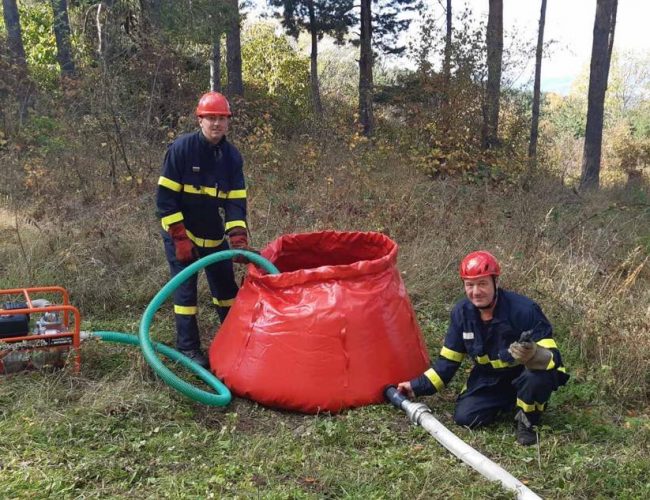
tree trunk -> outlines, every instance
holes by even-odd
[[[162,23],[162,0],[140,0],[140,7],[143,14],[143,19],[146,24],[146,26],[154,31],[160,30]]]
[[[359,91],[359,117],[363,130],[364,135],[371,136],[374,128],[374,123],[372,103],[373,91],[373,64],[372,41],[371,6],[372,0],[361,0],[361,14],[360,56],[359,63],[360,70]]]
[[[483,129],[483,149],[487,149],[498,146],[498,126],[500,99],[500,88],[502,65],[503,41],[503,0],[489,0],[489,12],[487,30],[487,56],[488,76],[486,90],[486,95],[484,117],[485,123]]]
[[[75,73],[75,65],[72,56],[70,37],[71,32],[69,23],[67,3],[66,0],[51,0],[51,4],[54,16],[54,23],[53,25],[55,34],[57,49],[57,58],[60,68],[61,76],[68,77],[73,77]]]
[[[316,19],[313,0],[310,0],[308,6],[311,31],[311,44],[310,67],[310,79],[312,100],[314,112],[317,116],[322,116],[323,111],[320,97],[318,71],[318,34],[316,24]]]
[[[221,92],[222,88],[221,87],[221,33],[215,37],[213,44],[212,57],[210,63],[210,87],[211,91]]]
[[[19,12],[17,6],[16,0],[3,0],[3,14],[5,26],[7,30],[7,37],[9,51],[14,63],[17,67],[17,69],[25,74],[27,73],[27,67],[24,47],[21,36],[21,30]]]
[[[11,120],[17,124],[14,128],[17,130],[27,120],[31,94],[33,86],[29,80],[27,62],[21,33],[20,16],[18,9],[16,0],[3,0],[3,13],[4,21],[7,32],[7,38],[9,53],[11,60],[11,64],[14,68],[12,77],[16,86],[14,91],[18,105],[18,120]],[[5,115],[2,120],[7,120]],[[0,114],[4,115],[4,109]]]
[[[602,144],[604,106],[614,34],[617,6],[618,0],[597,0],[597,4],[594,27],[588,96],[588,107],[582,165],[582,174],[580,184],[580,189],[597,189],[599,185],[599,180]]]
[[[452,40],[452,0],[447,0],[446,9],[446,34],[445,38],[444,61],[444,66],[443,64],[444,71],[445,83],[448,88],[451,76],[451,62]]]
[[[451,76],[452,31],[452,0],[447,0],[446,7],[446,29],[443,66],[444,86],[442,94],[442,103],[441,108],[442,112],[441,121],[442,133],[445,137],[449,134],[451,113],[450,104]]]
[[[228,4],[230,5],[232,10],[230,14],[230,26],[226,36],[227,56],[228,96],[237,95],[242,96],[244,91],[243,85],[242,70],[241,44],[240,35],[240,18],[238,0],[228,0]]]
[[[535,78],[534,83],[532,110],[531,130],[528,154],[531,169],[536,166],[537,154],[538,131],[540,107],[541,68],[543,51],[544,30],[545,26],[545,19],[547,0],[542,0],[540,13],[536,54]]]

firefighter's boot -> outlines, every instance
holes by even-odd
[[[529,446],[537,443],[537,434],[534,429],[533,426],[523,411],[519,410],[515,416],[515,421],[517,422],[516,439],[517,443],[523,446]]]
[[[179,350],[179,352],[187,357],[197,364],[204,368],[209,369],[210,368],[208,359],[205,355],[201,349],[191,349],[189,350]]]

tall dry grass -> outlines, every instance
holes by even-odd
[[[291,139],[275,136],[271,126],[244,127],[245,133],[234,123],[233,139],[244,154],[249,193],[250,221],[253,246],[262,247],[281,234],[326,229],[385,232],[400,245],[399,266],[417,311],[444,321],[452,304],[462,294],[457,275],[457,264],[466,252],[481,248],[490,250],[503,262],[502,286],[524,293],[537,300],[555,325],[558,338],[576,382],[589,378],[597,381],[605,398],[632,407],[649,404],[650,368],[650,211],[647,194],[611,187],[590,195],[578,195],[542,166],[529,191],[523,191],[517,183],[473,176],[471,183],[461,177],[432,179],[414,167],[406,153],[407,147],[388,133],[368,142],[342,121],[313,124]],[[68,146],[40,171],[29,170],[30,158],[42,156],[37,149],[5,149],[1,160],[11,171],[1,204],[0,286],[10,287],[59,283],[70,290],[74,302],[86,317],[138,316],[168,277],[154,212],[155,188],[165,141],[131,144],[141,166],[133,175],[111,176],[110,158],[102,155],[102,142],[92,135],[76,137],[66,136]]]

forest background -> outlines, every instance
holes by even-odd
[[[155,189],[166,144],[196,126],[193,112],[198,96],[212,86],[227,93],[235,113],[230,138],[244,154],[253,245],[262,247],[282,234],[326,229],[385,232],[400,245],[399,265],[432,358],[440,348],[452,304],[463,295],[457,276],[457,262],[469,251],[484,247],[498,256],[504,266],[503,285],[536,299],[550,318],[572,379],[551,401],[538,447],[523,449],[514,444],[511,421],[477,432],[452,425],[454,396],[465,380],[462,372],[443,394],[425,400],[444,423],[546,498],[647,498],[650,494],[648,452],[650,424],[650,201],[648,196],[650,151],[650,54],[615,51],[616,0],[597,0],[597,13],[607,12],[604,50],[593,51],[606,66],[600,127],[587,122],[597,115],[593,68],[577,79],[567,96],[511,86],[524,67],[552,48],[535,33],[498,32],[500,0],[491,0],[488,24],[460,2],[447,1],[443,18],[414,1],[308,2],[268,1],[269,20],[246,20],[247,6],[230,1],[3,1],[0,60],[0,229],[0,288],[56,284],[66,287],[84,317],[83,329],[135,331],[144,308],[169,277],[154,212]],[[0,381],[0,495],[9,498],[64,496],[343,498],[433,497],[503,498],[504,492],[461,464],[389,406],[366,407],[334,415],[307,416],[275,411],[238,398],[224,409],[204,408],[173,393],[151,375],[137,350],[88,342],[82,348],[82,370],[17,374]],[[420,32],[411,45],[399,48],[407,12],[420,17]],[[170,311],[157,318],[153,337],[172,343],[173,318]],[[601,138],[595,176],[584,176],[587,142]],[[214,334],[218,320],[204,307],[200,313],[206,344]],[[415,69],[389,67],[384,56],[401,51]],[[309,17],[309,5],[318,6],[319,21]],[[538,135],[533,145],[536,99]],[[321,46],[314,59],[314,38]]]

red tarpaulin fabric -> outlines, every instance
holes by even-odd
[[[420,375],[429,365],[425,345],[403,282],[396,266],[397,244],[381,233],[324,231],[311,233],[285,235],[272,242],[260,253],[282,272],[272,276],[252,265],[248,265],[248,273],[227,318],[210,347],[209,357],[212,370],[237,396],[249,398],[265,405],[311,413],[326,411],[337,412],[346,408],[383,402],[383,387]]]

